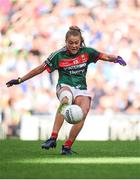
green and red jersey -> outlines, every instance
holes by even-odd
[[[87,89],[86,76],[88,65],[91,63],[96,63],[100,56],[100,52],[92,48],[86,47],[81,47],[78,52],[77,54],[70,54],[65,47],[53,53],[45,60],[45,64],[46,68],[49,73],[53,72],[54,70],[58,70],[59,76],[58,80],[58,84],[66,84],[79,89],[84,90],[82,89]]]

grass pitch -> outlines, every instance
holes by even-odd
[[[58,141],[56,149],[51,149],[48,151],[40,148],[42,141],[31,141],[9,140],[2,140],[0,143],[0,179],[49,179],[140,179],[140,141],[83,141],[76,141],[72,149],[79,153],[69,156],[64,156],[60,155],[60,150],[63,143],[62,141]]]

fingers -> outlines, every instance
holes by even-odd
[[[11,85],[14,85],[9,82],[7,82],[6,85],[8,87],[13,86]]]
[[[126,65],[126,63],[122,61],[118,61],[120,65],[126,66],[124,65]]]
[[[8,87],[18,84],[18,80],[16,79],[12,79],[14,80],[10,80],[10,81],[6,83],[7,87]]]
[[[126,66],[126,62],[122,59],[120,62],[120,65],[125,66]]]
[[[125,62],[120,65],[126,66],[126,63]]]
[[[126,66],[127,65],[125,61],[124,61],[122,57],[118,56],[116,60],[116,63],[118,63],[123,66]]]

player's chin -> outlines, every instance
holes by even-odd
[[[78,50],[71,50],[71,54],[77,54],[78,52]]]

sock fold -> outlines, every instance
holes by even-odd
[[[70,139],[66,140],[66,142],[64,144],[64,146],[71,147],[73,143],[73,141],[72,141]]]
[[[51,137],[52,138],[58,139],[57,138],[58,134],[56,132],[52,132]]]

